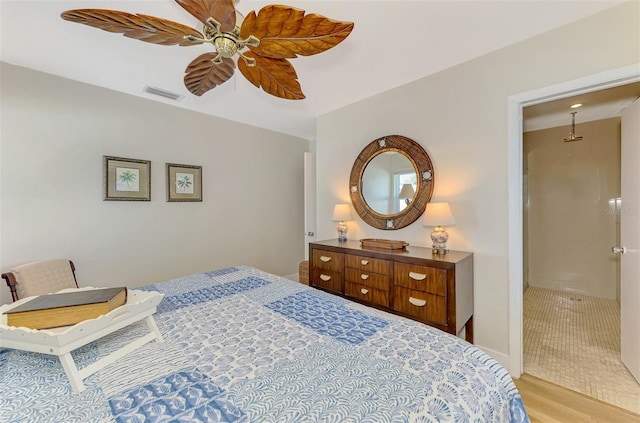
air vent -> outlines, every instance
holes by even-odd
[[[145,85],[143,88],[143,92],[159,96],[175,101],[181,100],[185,96],[172,92],[159,88],[151,86]]]

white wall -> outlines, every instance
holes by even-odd
[[[618,215],[615,209],[615,199],[620,197],[620,117],[603,120],[579,123],[576,129],[576,134],[583,137],[582,141],[564,143],[563,139],[568,136],[567,126],[528,132],[524,134],[524,168],[528,176],[528,200],[525,205],[528,218],[525,222],[528,236],[524,237],[528,253],[528,286],[572,292],[597,297],[617,299],[618,287],[617,271],[619,256],[611,253],[611,247],[618,244]],[[613,208],[608,202],[614,198]]]
[[[639,3],[634,1],[525,41],[322,116],[317,122],[318,239],[336,237],[330,217],[335,202],[349,202],[348,180],[352,163],[362,148],[376,138],[390,134],[400,134],[416,140],[427,150],[434,164],[436,185],[432,201],[449,201],[457,224],[447,229],[450,235],[448,246],[454,249],[474,252],[475,303],[474,328],[475,342],[508,366],[509,345],[508,214],[507,166],[508,148],[508,96],[640,62]],[[350,225],[349,238],[379,237],[404,240],[414,245],[429,245],[429,229],[422,226],[420,220],[405,228],[392,232],[373,229],[357,218]]]
[[[33,260],[63,257],[75,261],[80,285],[108,286],[125,285],[133,287],[230,265],[251,265],[279,275],[297,274],[298,263],[304,259],[303,216],[303,155],[310,144],[305,140],[240,124],[3,63],[1,69],[1,174],[0,271]],[[151,160],[151,202],[102,201],[102,155]],[[165,162],[203,165],[203,203],[166,203]],[[0,287],[0,303],[10,301],[9,289]]]

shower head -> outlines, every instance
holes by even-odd
[[[575,133],[575,116],[578,112],[571,112],[572,118],[571,131],[569,137],[564,139],[564,142],[569,142],[580,141],[584,138],[581,136],[576,136]]]
[[[564,142],[569,142],[580,141],[584,138],[581,136],[574,136],[576,135],[572,133],[569,137],[564,139]]]

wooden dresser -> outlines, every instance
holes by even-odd
[[[314,287],[399,315],[425,323],[458,336],[464,326],[466,340],[473,343],[473,253],[452,251],[444,255],[433,255],[431,248],[409,246],[406,250],[362,249],[359,241],[353,240],[342,242],[336,239],[309,243],[310,273],[309,284]]]

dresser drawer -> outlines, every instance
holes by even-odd
[[[316,268],[343,272],[344,264],[344,254],[329,251],[321,250],[313,250],[312,266]]]
[[[371,272],[386,275],[390,275],[391,273],[390,268],[391,270],[390,261],[372,258],[354,255],[346,255],[345,260],[345,266],[350,268],[357,269],[367,272]]]
[[[389,276],[373,273],[366,272],[355,269],[349,268],[345,268],[345,281],[362,285],[369,287],[387,291],[389,290]]]
[[[421,291],[412,290],[396,286],[394,289],[393,309],[415,317],[420,320],[426,320],[435,322],[443,325],[447,325],[446,301],[446,297],[431,294]]]
[[[340,272],[324,269],[313,268],[311,272],[310,285],[315,286],[321,287],[325,289],[339,293],[343,292],[342,291],[343,274]]]
[[[406,288],[411,290],[422,291],[436,295],[447,296],[447,272],[445,269],[401,263],[396,263],[394,274],[394,285]]]
[[[374,304],[386,307],[389,307],[389,295],[388,291],[380,290],[367,286],[346,281],[345,284],[345,295],[353,297]]]

